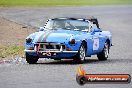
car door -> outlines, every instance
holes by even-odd
[[[102,32],[99,28],[95,27],[92,27],[92,32],[91,32],[93,44],[92,50],[93,48],[93,54],[97,53],[101,51],[103,46],[103,41],[102,43],[103,39]]]

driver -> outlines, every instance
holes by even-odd
[[[54,24],[54,28],[65,28],[65,21],[61,20],[57,20],[59,21],[55,21]]]

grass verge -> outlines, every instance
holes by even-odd
[[[0,6],[73,6],[88,5],[120,5],[124,4],[122,5],[127,4],[132,4],[132,0],[0,0]]]
[[[1,45],[0,48],[0,58],[5,58],[9,56],[10,56],[21,55],[19,56],[24,55],[24,47],[22,46],[10,45],[12,46],[5,46]]]

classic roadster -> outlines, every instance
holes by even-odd
[[[57,18],[49,19],[46,23],[44,27],[40,27],[39,30],[39,31],[29,35],[26,39],[25,46],[25,50],[26,60],[29,64],[33,64],[37,62],[39,58],[48,58],[56,60],[65,59],[74,59],[72,60],[76,63],[82,63],[85,61],[85,57],[89,57],[92,55],[97,55],[98,59],[101,60],[107,60],[109,52],[109,50],[112,45],[112,36],[110,32],[108,31],[101,31],[103,30],[99,27],[98,20],[95,18],[81,18],[63,17],[59,17],[61,18]]]

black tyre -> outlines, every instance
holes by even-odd
[[[86,49],[84,44],[82,43],[79,50],[77,54],[74,58],[74,62],[79,63],[83,63],[85,61],[86,53]]]
[[[39,58],[36,56],[28,55],[30,54],[26,53],[26,59],[27,63],[32,64],[38,63],[37,62]]]
[[[98,59],[101,61],[107,60],[109,52],[109,44],[106,42],[104,46],[104,49],[102,50],[103,51],[98,54],[97,55]]]
[[[62,59],[55,58],[54,60],[59,61]]]

